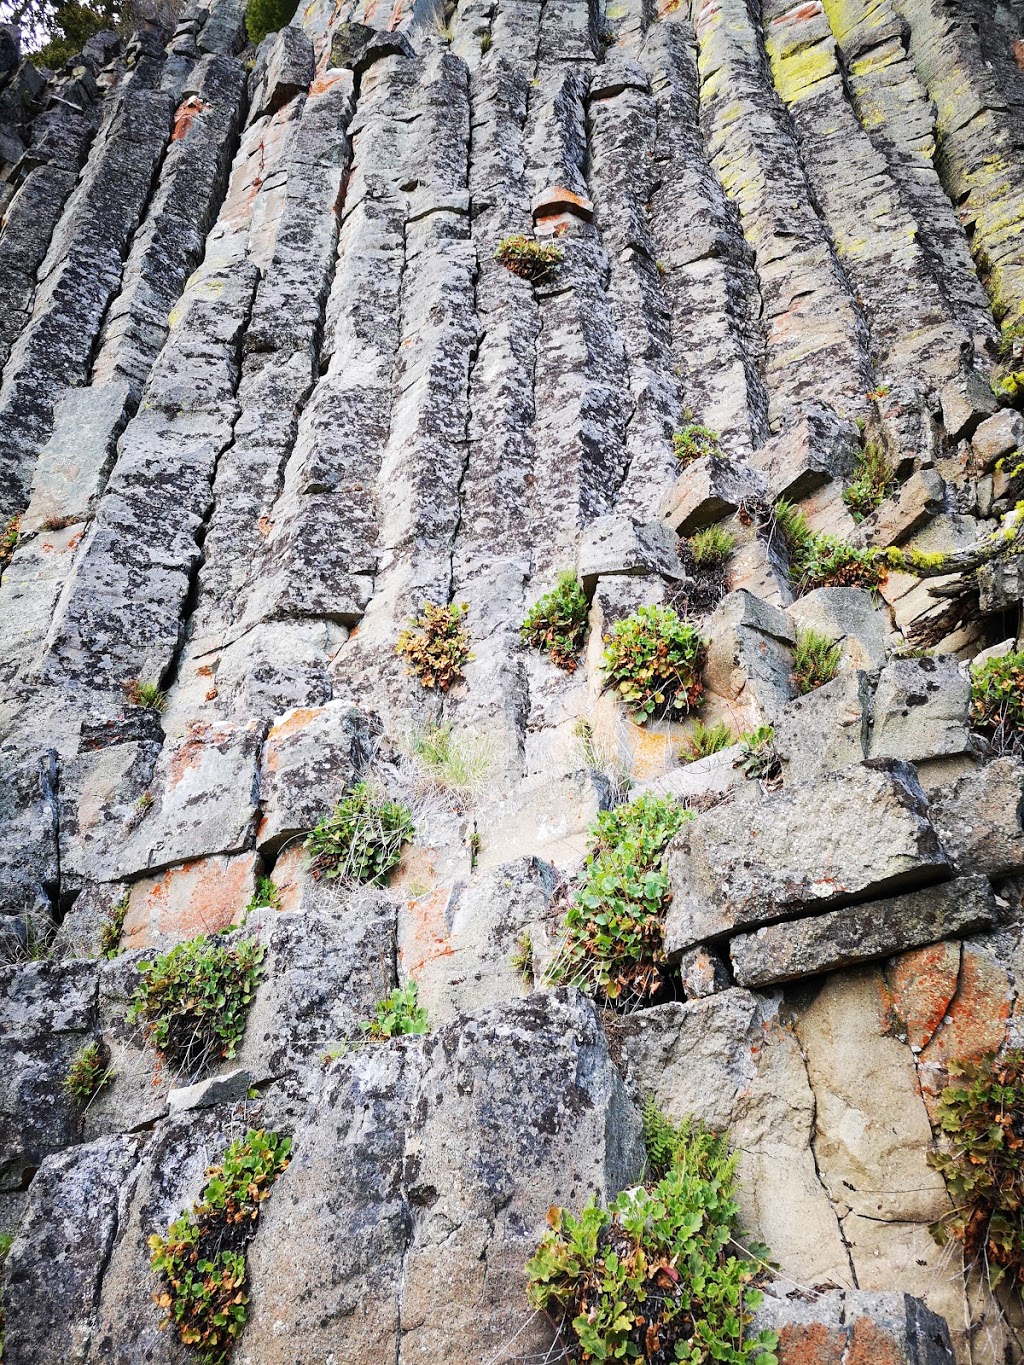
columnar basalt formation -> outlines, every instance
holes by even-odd
[[[1021,645],[1020,472],[1024,451],[1024,17],[1019,0],[398,0],[314,0],[253,49],[241,0],[191,0],[174,29],[98,35],[61,74],[39,73],[0,29],[0,1086],[0,1233],[14,1236],[2,1273],[9,1365],[194,1358],[161,1324],[147,1242],[201,1195],[208,1167],[248,1128],[289,1133],[294,1152],[247,1248],[247,1318],[236,1362],[492,1365],[567,1358],[553,1324],[526,1303],[524,1268],[552,1206],[605,1202],[643,1178],[643,1102],[729,1130],[738,1149],[743,1224],[779,1264],[757,1324],[778,1332],[780,1365],[1004,1365],[1024,1351],[1019,1307],[928,1232],[953,1206],[930,1156],[949,1065],[1020,1044],[1024,972],[1024,738],[978,724],[970,670]],[[692,814],[667,848],[661,991],[623,1010],[557,979],[565,916],[599,813],[640,795],[675,796]],[[266,950],[244,1034],[233,1055],[160,1061],[129,1007],[154,956],[198,936]],[[690,763],[694,716],[637,721],[601,669],[605,638],[639,607],[670,607],[700,632],[701,722],[724,724],[723,747]],[[305,836],[361,783],[409,808],[416,832],[382,886],[360,886],[313,863]],[[448,690],[424,687],[395,643],[422,608],[466,603],[469,650]],[[523,617],[570,570],[589,613],[573,669],[522,639]],[[374,1004],[414,981],[429,1035],[368,1042]],[[83,1110],[63,1082],[87,1044],[100,1044],[105,1082]],[[498,246],[520,234],[556,255],[533,279],[505,268]],[[816,631],[834,676],[805,691],[794,657]],[[724,564],[709,564],[695,535],[721,532]],[[942,558],[981,545],[981,567]]]

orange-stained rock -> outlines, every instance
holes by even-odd
[[[901,1035],[905,1029],[906,1041],[914,1048],[925,1048],[941,1023],[955,994],[960,965],[960,944],[956,942],[942,942],[902,954],[895,958],[885,974],[891,1023],[890,1031]]]
[[[850,1338],[846,1355],[842,1359],[842,1365],[905,1365],[906,1357],[893,1341],[892,1336],[865,1315],[855,1319],[849,1327]]]
[[[192,95],[177,108],[171,141],[180,141],[186,137],[194,121],[208,106],[196,96]]]
[[[256,853],[246,853],[234,856],[200,859],[167,869],[158,876],[144,879],[132,885],[122,940],[122,949],[166,948],[204,933],[212,933],[227,927],[240,918],[254,891],[258,860]]]
[[[933,1124],[936,1099],[947,1082],[947,1066],[950,1061],[975,1060],[999,1047],[1004,1040],[1011,1004],[1012,990],[1008,974],[988,953],[973,944],[964,943],[956,994],[949,1006],[945,1019],[918,1058],[921,1087]]]
[[[779,1333],[779,1345],[777,1353],[779,1365],[845,1365],[843,1356],[846,1340],[844,1331],[831,1329],[822,1322],[784,1326]]]
[[[279,898],[279,907],[281,911],[295,912],[301,908],[303,886],[307,877],[312,875],[309,871],[309,855],[301,843],[297,842],[285,848],[279,855],[275,863],[271,879],[277,889]]]
[[[415,979],[426,963],[440,957],[450,956],[455,952],[449,937],[446,911],[451,897],[452,887],[438,886],[425,895],[407,901],[403,917],[403,934],[399,957],[403,972]]]

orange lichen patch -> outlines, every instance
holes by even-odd
[[[186,137],[196,118],[205,111],[208,106],[196,96],[191,96],[182,103],[176,112],[171,142],[179,141]]]
[[[1024,39],[1018,38],[1012,41],[1012,50],[1015,62],[1022,71],[1024,71]]]
[[[771,21],[773,26],[798,22],[822,16],[824,12],[819,0],[808,0],[804,3]]]
[[[122,942],[125,949],[161,948],[225,928],[240,918],[254,891],[258,859],[254,852],[227,857],[220,856],[196,860],[168,869],[159,875],[136,882],[130,890]]]
[[[903,954],[895,959],[885,975],[885,1005],[890,1021],[887,1031],[903,1036],[912,1047],[922,1048],[927,1045],[940,1025],[955,994],[960,966],[960,943],[944,942]]]
[[[846,1354],[843,1358],[843,1365],[903,1365],[905,1358],[903,1351],[897,1345],[890,1334],[867,1317],[863,1316],[855,1319],[849,1327],[850,1339]]]
[[[279,756],[277,749],[281,740],[302,730],[314,719],[323,714],[324,708],[295,708],[280,722],[272,727],[268,734],[265,749],[265,764],[268,769],[275,770],[279,762]]]
[[[174,786],[184,778],[188,772],[200,764],[205,753],[212,747],[226,742],[230,738],[229,731],[218,729],[207,723],[197,722],[190,725],[183,739],[175,750],[168,763],[168,780],[170,786]]]
[[[271,879],[278,892],[279,909],[283,911],[294,912],[301,908],[302,892],[306,879],[311,875],[309,871],[309,855],[301,844],[296,843],[289,846],[280,854],[275,864]]]
[[[787,1325],[779,1331],[779,1345],[777,1353],[779,1365],[843,1365],[843,1353],[845,1346],[845,1333],[830,1330],[823,1322],[804,1325]]]
[[[324,69],[316,76],[309,89],[308,99],[314,99],[319,95],[324,94],[340,83],[346,81],[351,83],[352,77],[350,72],[338,69],[332,69],[327,66],[330,56],[330,44],[328,44],[324,51],[322,59]]]
[[[451,894],[451,887],[442,886],[435,888],[425,896],[409,900],[406,909],[402,946],[399,955],[403,972],[416,978],[426,964],[436,959],[454,955],[454,950],[449,937],[446,913]]]
[[[679,737],[650,731],[634,726],[630,726],[630,739],[633,751],[631,774],[635,781],[643,781],[660,775],[673,765]]]
[[[935,1101],[948,1080],[947,1068],[950,1061],[975,1060],[998,1048],[1004,1040],[1011,1005],[1012,991],[1007,972],[985,953],[968,944],[964,944],[957,990],[943,1022],[918,1058],[919,1072],[924,1099],[934,1124]]]

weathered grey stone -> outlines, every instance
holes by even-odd
[[[306,92],[313,78],[315,65],[312,43],[302,30],[292,25],[287,25],[271,35],[261,44],[257,57],[257,64],[250,78],[250,118],[257,118],[277,110],[298,94]]]
[[[764,926],[753,933],[735,935],[730,942],[729,949],[736,983],[742,986],[759,988],[876,959],[990,927],[996,918],[994,898],[986,876],[967,877],[901,896],[833,911],[810,918]]]
[[[944,427],[951,440],[971,436],[981,420],[995,413],[998,404],[989,387],[980,376],[971,371],[964,382],[946,384],[939,394]]]
[[[869,753],[871,757],[901,759],[915,764],[930,759],[980,752],[980,747],[968,724],[970,682],[955,660],[948,657],[892,660],[881,672],[875,696]]]
[[[978,872],[993,876],[1019,872],[1024,865],[1024,765],[1019,758],[1002,757],[931,790],[929,800],[930,817],[943,846],[963,874]]]
[[[887,655],[886,642],[888,627],[882,612],[877,609],[868,590],[850,587],[821,587],[799,598],[786,610],[795,630],[815,631],[843,647],[843,660],[847,667],[869,671],[884,666]]]
[[[349,67],[359,76],[375,62],[393,55],[399,55],[411,58],[415,55],[407,37],[400,31],[383,31],[362,24],[349,22],[336,26],[332,36],[330,52],[330,65],[337,67]]]
[[[731,984],[728,969],[718,954],[703,945],[682,954],[679,965],[680,977],[687,1000],[701,999],[727,989]]]
[[[856,528],[850,537],[850,543],[859,546],[875,546],[883,548],[901,543],[915,533],[943,508],[945,500],[945,481],[936,469],[923,469],[913,473],[905,482]]]
[[[662,518],[679,535],[689,535],[730,515],[745,501],[757,501],[765,496],[767,487],[762,474],[746,462],[734,460],[722,455],[708,455],[688,465],[663,496],[659,509]]]
[[[739,929],[793,916],[818,912],[901,889],[924,885],[948,877],[951,865],[928,818],[928,804],[911,767],[902,763],[869,761],[771,795],[746,791],[730,804],[705,813],[686,825],[668,849],[667,865],[673,897],[666,919],[665,946],[671,955]],[[873,813],[869,822],[862,815],[869,807]]]
[[[752,461],[763,474],[771,498],[802,499],[830,480],[848,475],[852,471],[859,438],[857,427],[848,419],[841,419],[831,408],[812,403],[801,411],[796,421],[770,440],[752,456]]]
[[[167,1095],[168,1112],[172,1115],[190,1110],[208,1108],[218,1104],[238,1101],[246,1099],[252,1086],[252,1075],[244,1067],[236,1069],[183,1088],[172,1088]]]
[[[704,678],[711,691],[728,701],[749,705],[752,711],[750,729],[762,722],[771,723],[793,693],[791,678],[792,663],[790,649],[794,639],[793,627],[785,614],[745,590],[729,593],[705,624],[708,643]]]
[[[631,575],[660,574],[676,579],[684,577],[677,551],[677,541],[667,526],[659,522],[644,522],[632,517],[609,516],[598,518],[586,528],[581,539],[576,570],[586,590],[592,591],[600,575],[627,574]]]
[[[1011,557],[983,564],[978,568],[976,577],[979,591],[979,608],[983,613],[990,614],[1014,608],[1024,597],[1024,556],[1016,555]]]
[[[56,786],[57,778],[56,753],[50,750],[39,757],[19,762],[10,754],[0,754],[0,915],[29,917],[37,919],[36,932],[43,926],[50,907],[48,892],[57,888],[59,877]]]
[[[838,1365],[859,1360],[885,1365],[952,1365],[956,1359],[945,1320],[927,1308],[920,1298],[905,1294],[819,1288],[807,1294],[785,1296],[771,1288],[756,1313],[752,1330],[767,1330],[779,1333],[778,1359],[781,1365],[798,1365],[813,1358],[814,1365]]]
[[[23,522],[24,531],[37,531],[56,521],[67,520],[80,523],[93,511],[113,463],[116,442],[129,416],[130,388],[125,382],[71,390],[55,407],[53,431],[35,466],[32,497]]]
[[[975,431],[971,442],[973,451],[981,469],[985,471],[991,470],[997,461],[1024,446],[1024,418],[1015,410],[1007,408],[999,411],[981,423]]]
[[[835,679],[805,695],[797,697],[780,710],[775,721],[775,746],[784,763],[788,781],[804,782],[856,763],[867,757],[872,698],[869,675],[860,670],[840,673]]]

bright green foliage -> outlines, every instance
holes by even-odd
[[[800,694],[806,694],[831,681],[837,675],[842,655],[841,644],[833,643],[827,636],[810,629],[805,631],[797,630],[794,657],[793,680]]]
[[[880,444],[869,442],[857,454],[853,480],[844,491],[843,499],[856,521],[860,521],[874,511],[896,486],[894,473],[884,449]]]
[[[118,956],[129,903],[129,894],[125,892],[109,909],[100,929],[99,940],[100,957],[112,960]]]
[[[992,659],[972,671],[970,714],[972,725],[987,734],[994,749],[1001,753],[1024,753],[1024,651]]]
[[[729,747],[734,741],[734,737],[729,727],[723,720],[707,727],[697,720],[691,735],[684,740],[682,748],[682,755],[687,762],[696,761]]]
[[[333,813],[323,818],[304,841],[314,855],[313,870],[316,877],[352,879],[360,883],[381,884],[388,873],[400,860],[402,845],[415,834],[410,811],[400,803],[379,799],[366,782],[359,782],[339,804]]]
[[[539,243],[521,234],[517,234],[501,239],[495,252],[495,259],[513,274],[533,282],[540,282],[553,275],[564,258],[564,251],[560,247]]]
[[[884,577],[884,560],[870,550],[858,550],[835,537],[812,531],[798,508],[785,500],[780,500],[774,506],[774,521],[784,539],[790,557],[790,577],[802,594],[823,586],[845,586],[876,587]]]
[[[949,1075],[960,1080],[943,1090],[937,1109],[937,1119],[946,1143],[943,1151],[929,1154],[928,1163],[943,1175],[955,1209],[930,1228],[941,1245],[951,1237],[963,1244],[965,1264],[985,1266],[992,1287],[1006,1279],[1018,1290],[1024,1283],[1024,1051],[1012,1050],[997,1058],[993,1053],[972,1064],[950,1064]]]
[[[576,670],[586,628],[589,607],[581,583],[573,571],[566,571],[560,575],[555,589],[542,597],[529,611],[521,626],[521,634],[525,643],[539,649],[546,649],[552,662],[570,674]]]
[[[416,982],[411,980],[403,987],[394,989],[389,996],[374,1005],[374,1019],[361,1022],[360,1028],[370,1039],[381,1041],[412,1034],[426,1034],[429,1030],[426,1010],[417,1003],[418,989]]]
[[[649,1145],[650,1178],[646,1184],[620,1193],[606,1210],[590,1202],[577,1217],[557,1206],[548,1211],[549,1228],[526,1267],[530,1303],[561,1322],[567,1359],[580,1362],[643,1361],[651,1365],[711,1365],[776,1365],[777,1334],[766,1332],[743,1338],[762,1296],[753,1285],[763,1265],[737,1256],[732,1249],[738,1213],[734,1192],[736,1157],[729,1155],[727,1141],[691,1121],[676,1128],[649,1106],[643,1124]]]
[[[532,936],[528,931],[523,931],[518,936],[514,950],[509,960],[509,964],[513,972],[525,982],[528,986],[532,987],[534,979],[534,946]]]
[[[419,616],[413,618],[409,627],[402,631],[395,647],[395,653],[406,656],[408,675],[418,677],[422,687],[447,692],[451,686],[464,679],[463,666],[472,657],[469,647],[469,636],[463,625],[469,609],[468,603],[439,606],[427,603]]]
[[[704,689],[700,673],[705,648],[696,630],[667,606],[640,606],[633,614],[616,623],[604,638],[606,647],[600,664],[609,684],[615,685],[632,715],[640,724],[656,715],[688,714],[702,705]]]
[[[18,542],[20,527],[20,517],[14,516],[8,520],[0,530],[0,573],[9,564]]]
[[[298,0],[248,0],[245,12],[246,29],[249,40],[257,47],[269,33],[276,32],[291,22],[298,7]]]
[[[679,463],[684,467],[705,456],[722,454],[718,433],[696,422],[692,413],[687,409],[685,425],[672,435],[673,454]]]
[[[162,713],[166,708],[166,695],[160,688],[157,682],[132,679],[124,682],[122,688],[129,703],[141,709]]]
[[[688,541],[694,561],[698,566],[717,567],[724,563],[732,553],[735,546],[735,538],[719,526],[712,526],[695,533]]]
[[[87,4],[76,0],[58,0],[46,25],[47,43],[30,56],[35,67],[59,71],[73,58],[79,55],[90,38],[100,31],[116,29],[121,13],[121,6],[109,0],[88,0]]]
[[[593,840],[581,882],[565,918],[566,937],[560,952],[547,974],[548,979],[594,990],[610,1001],[641,1001],[655,995],[663,983],[666,968],[663,941],[664,918],[669,899],[669,886],[662,859],[669,841],[693,815],[673,798],[644,795],[635,801],[600,814],[592,831]]]
[[[479,737],[456,733],[448,722],[427,726],[413,737],[411,749],[423,768],[432,786],[462,801],[468,801],[481,791],[491,767],[491,752],[485,740]]]
[[[247,1310],[245,1246],[254,1234],[261,1207],[290,1161],[291,1139],[271,1132],[251,1130],[228,1147],[220,1164],[208,1167],[208,1179],[200,1200],[171,1224],[165,1238],[153,1233],[148,1239],[152,1267],[162,1279],[161,1290],[152,1297],[165,1312],[164,1324],[173,1327],[182,1343],[190,1348],[200,1365],[226,1365],[246,1322]]]
[[[79,1107],[85,1107],[112,1076],[106,1065],[104,1052],[100,1042],[94,1041],[84,1046],[75,1056],[64,1080],[64,1088]]]
[[[770,782],[781,776],[781,762],[774,743],[775,735],[774,726],[766,725],[740,735],[741,755],[739,763],[748,779]]]
[[[257,879],[256,888],[245,909],[245,914],[263,908],[280,909],[280,894],[278,888],[270,877],[265,876]]]
[[[257,986],[266,949],[256,941],[243,939],[233,945],[201,935],[148,962],[139,963],[141,978],[133,996],[127,1016],[128,1023],[143,1023],[146,1038],[163,1058],[185,1073],[194,1074],[215,1058],[233,1059],[244,1034],[248,1011]]]

